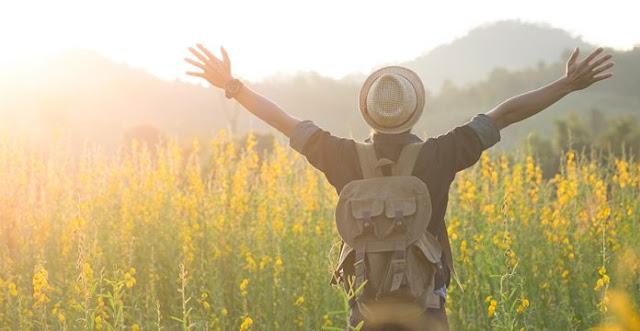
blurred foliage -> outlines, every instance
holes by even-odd
[[[606,161],[613,157],[636,157],[640,152],[640,123],[636,117],[630,115],[607,118],[602,112],[596,109],[592,109],[585,118],[572,113],[568,118],[554,121],[553,131],[551,135],[544,136],[534,132],[520,142],[528,153],[535,155],[542,168],[545,178],[549,178],[560,171],[560,157],[569,150],[575,150],[590,153],[591,157]]]

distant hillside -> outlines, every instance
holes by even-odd
[[[502,21],[479,27],[470,31],[467,35],[448,44],[439,46],[426,54],[406,63],[400,64],[415,70],[422,77],[426,88],[435,91],[439,90],[444,82],[448,80],[456,85],[463,85],[470,82],[482,80],[495,68],[499,67],[511,70],[516,70],[533,66],[540,62],[552,63],[561,59],[562,55],[578,46],[582,48],[594,48],[584,43],[580,38],[571,35],[563,30],[552,28],[546,25],[523,23],[516,21]]]
[[[250,115],[245,112],[238,112],[234,107],[235,102],[228,101],[212,87],[208,88],[179,81],[167,82],[142,70],[133,69],[127,65],[115,63],[93,52],[72,52],[59,55],[40,63],[27,64],[13,76],[0,78],[0,129],[8,129],[13,132],[24,133],[36,140],[47,140],[57,131],[65,131],[80,141],[86,139],[110,146],[118,146],[127,130],[138,125],[151,125],[170,135],[210,137],[221,129],[228,128],[230,113],[239,113],[238,130],[244,133],[250,129]],[[264,130],[264,127],[254,126],[255,130]]]
[[[169,136],[209,138],[221,129],[228,129],[237,134],[245,134],[248,130],[263,131],[272,130],[240,107],[236,102],[226,100],[220,91],[212,87],[207,88],[180,81],[167,82],[144,71],[110,61],[97,54],[89,52],[73,52],[59,55],[42,62],[25,65],[15,75],[0,77],[0,130],[24,134],[36,141],[46,142],[61,132],[67,132],[81,145],[86,139],[112,148],[121,144],[130,129],[142,125],[148,133],[152,127]],[[419,134],[436,135],[464,122],[476,113],[485,112],[509,97],[543,85],[562,75],[564,68],[565,41],[575,47],[577,41],[562,31],[516,22],[503,22],[474,30],[462,39],[441,47],[409,64],[415,68],[426,82],[443,85],[436,91],[428,91],[426,112],[413,131]],[[361,119],[357,109],[357,97],[363,78],[332,79],[313,73],[301,73],[291,76],[270,78],[258,83],[247,83],[297,117],[312,120],[337,135],[365,138],[369,130]],[[614,79],[568,97],[533,119],[513,126],[504,132],[502,147],[513,145],[532,130],[546,131],[554,118],[563,118],[572,112],[581,114],[596,108],[608,114],[640,114],[640,47],[628,52],[615,52],[616,70]],[[467,83],[454,84],[455,79],[446,80],[447,72],[452,76],[465,72]],[[436,67],[441,78],[435,79]],[[585,52],[593,48],[586,45]]]
[[[534,131],[545,134],[550,133],[555,119],[565,119],[572,113],[580,117],[585,116],[592,110],[598,110],[609,116],[631,115],[640,118],[640,46],[630,51],[622,52],[608,51],[613,53],[616,65],[613,71],[615,76],[609,80],[597,83],[583,91],[577,91],[564,98],[541,113],[528,120],[515,124],[504,131],[501,146],[506,147],[514,146],[522,138]],[[565,61],[559,61],[554,63],[513,71],[497,68],[490,73],[485,80],[461,86],[448,85],[427,101],[427,114],[418,124],[425,129],[432,135],[440,133],[453,125],[463,122],[473,114],[489,110],[508,98],[542,86],[560,77],[564,73]]]

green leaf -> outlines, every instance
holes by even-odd
[[[183,323],[183,320],[177,317],[171,316],[170,317],[171,319],[181,323]]]

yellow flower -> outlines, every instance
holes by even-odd
[[[295,301],[294,305],[296,306],[300,306],[303,303],[305,302],[305,298],[302,296],[301,296]]]
[[[34,275],[32,279],[33,289],[34,290],[33,297],[35,301],[32,308],[35,309],[44,305],[50,301],[48,293],[55,289],[48,283],[48,273],[46,269],[40,264],[38,264],[35,269]]]
[[[95,319],[96,326],[95,324],[95,326],[97,330],[101,330],[102,328],[102,318],[101,316],[97,316]]]
[[[15,297],[17,297],[18,293],[15,283],[11,282],[10,284],[9,282],[8,288],[10,296]]]
[[[492,299],[490,300],[490,304],[488,308],[488,317],[492,317],[495,313],[495,310],[497,305],[497,301]]]
[[[492,317],[495,313],[495,306],[489,306],[488,309],[488,317]]]
[[[601,267],[598,271],[600,275],[602,275],[606,274],[606,267],[602,266],[604,267]]]
[[[524,300],[523,298],[522,305],[525,307],[529,307],[530,303],[528,299],[525,298]]]
[[[136,283],[136,279],[130,274],[132,273],[127,272],[125,275],[125,286],[128,288],[132,288]],[[135,269],[134,272],[135,274]]]
[[[257,269],[257,265],[256,262],[250,252],[248,252],[245,254],[245,258],[246,264],[244,267],[245,270],[253,271],[254,273]]]
[[[133,324],[131,328],[132,330],[133,331],[140,331],[141,328],[140,327],[138,324]]]
[[[598,279],[595,288],[594,286],[594,291],[598,291],[604,286],[604,282],[601,278],[599,279]]]
[[[259,265],[259,269],[262,270],[264,270],[267,265],[271,262],[271,258],[269,256],[265,255],[262,259]]]
[[[87,280],[91,280],[93,276],[93,270],[89,263],[87,263],[85,262],[82,267],[82,273],[86,281]]]
[[[634,301],[627,293],[619,291],[613,291],[611,300],[609,300],[608,305],[611,308],[616,321],[620,327],[619,329],[632,330],[640,330],[640,312],[634,302]],[[623,329],[623,325],[627,327]]]
[[[250,328],[253,323],[252,319],[250,317],[246,317],[241,325],[239,329],[241,331],[250,330]]]
[[[302,224],[301,224],[297,223],[299,224],[294,224],[291,230],[294,234],[298,234],[302,233],[303,229],[303,228]]]
[[[247,294],[246,288],[249,282],[249,280],[247,279],[243,279],[243,280],[239,286],[239,287],[241,291],[242,296],[246,296]]]
[[[325,314],[324,316],[323,314],[324,326],[331,326],[332,324],[332,322],[328,314]]]
[[[568,270],[564,270],[562,274],[562,278],[565,278],[569,275],[569,271]]]

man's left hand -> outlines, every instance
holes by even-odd
[[[615,62],[611,62],[612,55],[608,54],[600,56],[603,51],[602,46],[593,52],[583,60],[578,62],[577,59],[579,55],[579,48],[576,48],[567,62],[566,67],[566,73],[564,79],[571,91],[581,90],[589,86],[598,81],[613,77],[613,73],[600,74],[603,72],[613,67]]]

